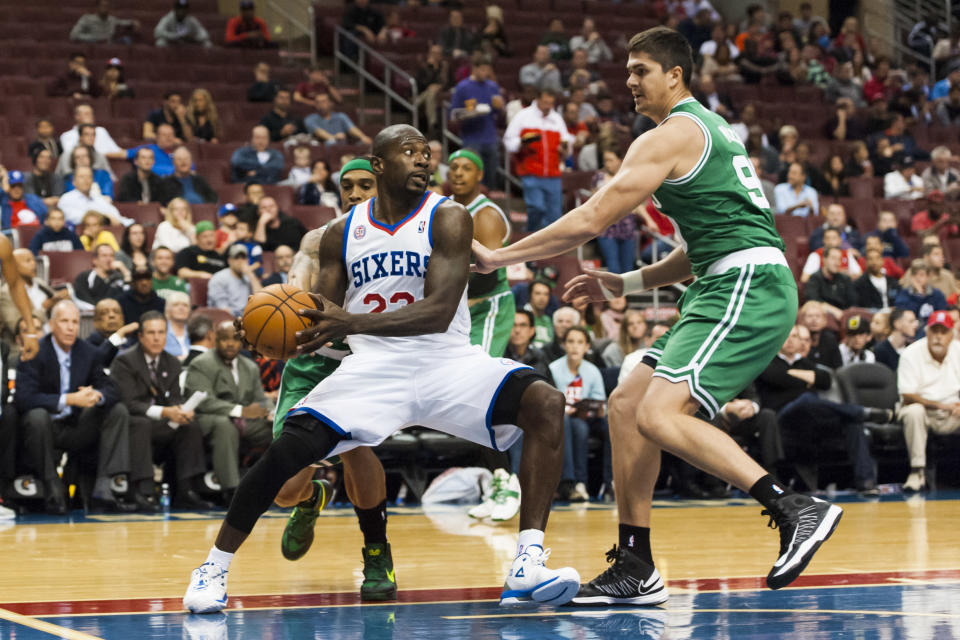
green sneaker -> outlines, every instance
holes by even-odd
[[[333,486],[326,480],[312,480],[318,486],[316,502],[311,506],[302,503],[294,508],[284,529],[281,542],[281,550],[284,557],[292,561],[297,560],[307,553],[314,539],[314,526],[319,513],[329,503],[333,496]]]
[[[396,600],[397,589],[391,552],[389,543],[383,544],[371,544],[364,547],[362,551],[364,566],[363,570],[364,580],[361,586],[361,601],[377,601]]]

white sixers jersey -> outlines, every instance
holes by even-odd
[[[395,225],[389,225],[373,218],[374,198],[353,207],[345,224],[343,242],[343,257],[348,281],[344,307],[349,313],[376,313],[394,311],[403,306],[423,299],[426,270],[432,250],[432,221],[436,207],[447,198],[428,191],[417,208]],[[469,345],[470,322],[465,286],[454,318],[445,332],[406,337],[384,337],[364,335],[349,335],[350,350],[359,354],[373,350],[401,351],[406,352]]]

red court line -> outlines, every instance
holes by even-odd
[[[0,608],[28,616],[166,612],[182,611],[182,599],[178,598],[155,598],[45,602],[0,603]],[[811,575],[800,576],[790,588],[861,586],[889,584],[896,579],[927,580],[960,579],[960,570],[922,570],[910,571]],[[357,592],[303,594],[231,596],[229,604],[231,609],[343,606],[361,604]],[[499,598],[501,587],[483,587],[479,588],[455,588],[399,591],[397,602],[409,604],[432,602],[487,600]],[[667,586],[694,591],[765,590],[766,586],[764,577],[743,577],[670,580]]]

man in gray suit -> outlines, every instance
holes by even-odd
[[[198,391],[204,391],[208,395],[197,408],[195,420],[212,449],[214,470],[224,494],[224,499],[228,504],[239,482],[239,454],[241,439],[247,448],[265,447],[271,442],[272,428],[260,379],[258,366],[251,359],[238,355],[242,344],[235,336],[235,329],[232,322],[226,321],[217,326],[215,349],[198,356],[188,365],[186,380],[186,398]]]

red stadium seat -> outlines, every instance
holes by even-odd
[[[50,268],[48,275],[48,280],[51,285],[66,283],[73,283],[77,275],[81,272],[92,268],[92,254],[85,251],[72,251],[68,252],[40,252],[48,257]]]
[[[209,280],[204,278],[189,278],[187,281],[189,286],[191,302],[192,306],[197,307],[205,307],[207,303],[207,289]]]
[[[306,226],[309,231],[320,227],[337,217],[334,209],[327,207],[303,205],[297,205],[290,208],[288,213],[302,222]]]
[[[201,306],[194,309],[193,314],[205,316],[209,318],[213,322],[215,327],[222,322],[233,322],[233,317],[230,311],[221,308]]]

